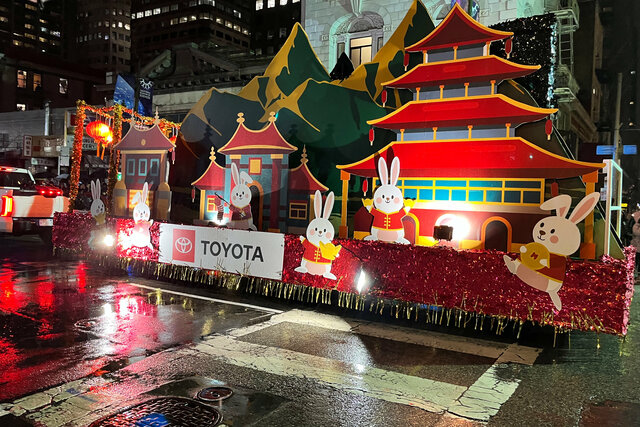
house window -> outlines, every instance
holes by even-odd
[[[263,161],[259,158],[252,158],[250,159],[249,160],[249,174],[261,174],[261,161]]]
[[[275,0],[267,0],[267,6],[268,8],[272,8],[275,7]]]
[[[138,166],[138,176],[146,176],[147,174],[147,159],[139,159]]]
[[[149,174],[152,176],[157,177],[159,174],[159,159],[151,159],[150,162],[150,169]]]
[[[372,58],[372,36],[364,37],[357,38],[350,40],[350,58],[355,68],[360,64],[370,62]]]
[[[26,104],[23,104],[19,103],[17,104],[16,105],[16,110],[19,111],[26,111]]]
[[[59,93],[62,94],[67,94],[68,92],[68,80],[64,78],[60,78],[59,81]]]
[[[264,4],[263,0],[256,0],[255,10],[262,10],[264,6]]]
[[[41,74],[35,73],[34,72],[33,79],[33,91],[39,90],[41,87]]]
[[[216,212],[217,210],[217,196],[213,195],[208,195],[206,201],[207,199],[206,210],[208,212]]]
[[[133,159],[127,159],[127,163],[126,174],[127,176],[131,176],[135,175],[135,160]]]
[[[308,211],[307,212],[308,207],[307,203],[301,202],[291,202],[289,205],[289,218],[291,219],[306,220]]]
[[[17,73],[17,87],[20,88],[26,88],[27,84],[27,71],[22,70],[18,70]]]

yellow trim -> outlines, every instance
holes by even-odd
[[[204,220],[204,216],[205,196],[205,190],[200,190],[200,207],[199,218],[202,220]]]
[[[481,99],[487,99],[498,98],[514,107],[519,108],[528,112],[548,115],[556,113],[559,109],[551,109],[536,107],[516,101],[502,94],[495,94],[491,95],[481,95],[465,97],[444,98],[435,100],[410,101],[398,109],[387,115],[381,118],[367,121],[367,124],[371,125],[375,125],[387,119],[399,114],[400,112],[414,104],[419,104],[423,105],[443,103],[453,101]]]
[[[144,150],[130,150],[125,148],[125,149],[118,150],[124,154],[124,153],[129,154],[160,154],[165,155],[163,154],[167,153],[168,149],[164,149]]]
[[[501,217],[497,216],[492,216],[484,221],[481,227],[481,241],[482,245],[481,249],[485,249],[486,232],[486,228],[491,222],[496,221],[503,223],[507,228],[507,244],[506,246],[508,250],[511,246],[512,240],[512,227],[510,223],[505,219]]]
[[[271,154],[271,159],[283,159],[283,154]]]
[[[421,45],[427,42],[438,34],[445,28],[448,21],[452,19],[454,10],[459,9],[458,12],[462,12],[462,15],[471,26],[484,31],[496,37],[501,36],[498,40],[513,36],[512,32],[501,31],[492,29],[481,24],[472,18],[455,2],[454,6],[447,15],[434,30],[421,40],[408,47],[405,48],[405,51],[411,51],[411,49],[415,49]]]
[[[453,46],[454,60],[457,60],[457,54],[458,46],[456,45],[457,46]]]
[[[440,66],[452,63],[459,64],[463,62],[472,62],[485,59],[480,58],[494,58],[500,61],[523,71],[530,71],[532,73],[540,69],[541,65],[529,65],[519,64],[494,55],[485,55],[487,56],[465,58],[463,59],[432,62],[420,64],[415,67],[407,73],[400,76],[389,81],[382,83],[382,86],[388,86],[409,76],[421,68],[427,68],[435,65]]]
[[[461,240],[459,243],[459,249],[465,250],[474,249],[482,249],[482,241],[478,240],[473,240],[467,239],[469,240]]]
[[[510,248],[510,252],[518,252],[520,251],[520,247],[525,245],[525,243],[518,243],[512,242]]]
[[[591,167],[600,169],[604,167],[605,163],[595,163],[583,162],[566,158],[543,149],[521,137],[513,137],[509,138],[477,138],[472,141],[513,141],[520,140],[532,148],[541,153],[564,161],[573,164],[580,166]],[[414,140],[410,141],[393,141],[386,146],[362,160],[345,165],[336,165],[336,168],[341,169],[346,169],[364,163],[394,146],[398,144],[426,144],[433,143],[433,141],[425,140]],[[438,140],[436,143],[458,141],[465,141],[467,140],[453,139],[447,140]],[[410,178],[414,180],[419,178]],[[437,179],[445,179],[439,177]]]
[[[228,156],[231,157],[229,158],[233,160],[237,160],[241,159],[241,155],[237,154],[239,155],[232,155]]]
[[[370,235],[370,232],[358,231],[354,231],[353,236],[354,239],[359,240],[364,240],[365,237]]]
[[[306,220],[308,217],[308,203],[302,202],[298,202],[294,201],[289,203],[289,219]],[[304,210],[300,207],[304,207],[305,216],[303,217],[297,216],[293,216],[292,211],[293,205],[297,205],[299,206],[294,208],[297,210]]]
[[[223,153],[226,151],[241,150],[251,148],[259,148],[266,149],[273,148],[284,149],[280,146],[256,145],[246,146],[228,149],[226,148],[233,140],[236,136],[241,127],[248,132],[256,134],[264,132],[271,126],[274,126],[274,129],[278,135],[291,150],[295,152],[298,148],[288,143],[285,138],[284,139],[276,126],[274,125],[275,121],[270,123],[261,129],[257,130],[252,130],[246,127],[244,123],[240,123],[232,136],[226,144],[217,151]]]
[[[418,241],[416,244],[420,246],[434,246],[438,244],[438,240],[436,240],[431,236],[419,236]]]

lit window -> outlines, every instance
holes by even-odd
[[[180,17],[179,20],[180,23],[184,23],[188,22],[188,18],[183,16],[184,17]]]
[[[287,34],[287,28],[283,27],[282,26],[279,30],[279,37],[281,38],[285,38]]]
[[[267,6],[268,8],[272,8],[275,7],[275,0],[267,0]]]
[[[229,28],[233,28],[233,24],[229,21],[225,21],[225,26]]]
[[[223,25],[223,21],[222,19],[218,17],[217,19],[216,17],[216,23],[222,25]]]
[[[214,194],[214,196],[207,196],[207,212],[213,212],[217,211],[217,206],[216,202],[217,198]]]
[[[143,18],[144,16],[144,12],[140,12],[136,13],[136,18]]]
[[[259,158],[253,158],[249,159],[249,174],[261,174],[261,159]]]
[[[129,25],[128,23],[124,25],[125,30],[130,30],[130,23]]]
[[[67,94],[68,92],[68,80],[64,78],[60,78],[59,81],[59,93],[62,94]]]
[[[163,13],[165,13],[169,12],[169,6],[164,6],[161,8],[161,12]]]
[[[289,205],[289,218],[291,219],[306,220],[308,212],[307,209],[307,204],[302,202],[291,202]]]
[[[234,23],[233,28],[234,30],[239,32],[241,31],[241,27],[239,25],[235,24]]]
[[[147,10],[144,12],[144,16],[147,17],[152,15],[152,10]]]
[[[288,0],[280,0],[279,3],[282,6],[287,4],[288,2]]]
[[[123,23],[119,21],[118,24],[118,28],[122,28],[123,27]]]
[[[35,73],[34,72],[33,79],[33,90],[35,91],[41,88],[41,74]]]
[[[177,4],[172,4],[170,7],[171,12],[172,11],[174,11],[178,10],[179,5]]]
[[[17,87],[20,88],[26,88],[27,84],[27,71],[22,70],[18,70],[17,73]]]
[[[27,29],[33,29],[34,27],[33,25],[29,24],[24,24],[24,28]]]
[[[26,104],[16,104],[16,110],[19,111],[26,111]]]
[[[292,0],[292,3],[297,3],[301,0]]]
[[[179,22],[178,18],[174,18],[170,20],[170,25],[177,25]]]
[[[0,22],[8,22],[8,18],[3,16],[0,16]]]
[[[153,15],[157,15],[161,13],[161,9],[159,8],[154,8],[153,11]]]
[[[356,67],[363,63],[371,62],[372,57],[372,37],[363,37],[350,40],[350,58],[352,62],[354,67]]]
[[[263,0],[256,0],[256,4],[255,9],[258,10],[262,10],[264,6],[264,4]]]
[[[190,21],[194,21],[197,20],[197,16],[195,15],[191,15],[189,18]]]

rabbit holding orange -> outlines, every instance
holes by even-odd
[[[91,181],[91,188],[92,202],[90,208],[91,215],[96,220],[97,230],[92,230],[88,244],[90,247],[94,247],[94,244],[99,234],[103,234],[106,220],[105,206],[101,198],[101,185],[99,180]]]
[[[148,193],[149,191],[148,183],[145,182],[141,193],[136,193],[133,199],[134,206],[133,217],[135,223],[132,234],[131,246],[140,247],[140,248],[147,247],[152,248],[150,228],[153,224],[153,220],[150,220],[150,210],[147,204]]]
[[[521,247],[518,259],[512,260],[508,255],[504,255],[504,261],[509,271],[530,286],[548,293],[556,309],[560,312],[562,305],[558,292],[564,281],[566,266],[566,258],[577,250],[580,246],[581,236],[577,224],[585,218],[594,208],[600,197],[600,193],[594,192],[581,199],[567,220],[566,216],[571,206],[571,197],[567,195],[559,195],[548,200],[539,207],[543,210],[556,210],[556,216],[552,216],[541,219],[533,228],[533,242]]]
[[[251,208],[251,192],[248,186],[253,180],[247,173],[243,171],[239,173],[238,169],[235,163],[231,163],[231,170],[234,186],[231,190],[231,219],[229,223],[229,228],[246,230],[249,229],[254,231],[257,229],[253,223]]]
[[[392,242],[406,244],[411,243],[404,237],[405,233],[402,218],[409,212],[410,208],[409,203],[405,203],[402,192],[396,185],[400,172],[400,162],[398,157],[394,158],[391,164],[391,174],[390,179],[387,168],[387,164],[384,158],[380,157],[378,163],[378,171],[380,178],[381,185],[375,190],[373,198],[373,205],[365,203],[365,207],[374,217],[370,235],[366,236],[364,240],[377,240],[385,242]]]
[[[331,272],[332,262],[339,254],[342,246],[336,246],[331,243],[335,233],[334,227],[329,219],[334,203],[334,193],[330,192],[327,197],[324,211],[322,211],[322,194],[316,189],[314,200],[314,206],[315,218],[309,223],[306,233],[306,237],[300,236],[304,249],[301,265],[295,269],[296,272],[322,276],[329,279],[336,280],[336,276]]]

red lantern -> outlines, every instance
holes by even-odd
[[[103,122],[97,121],[91,121],[86,127],[86,131],[89,136],[95,139],[100,140],[104,140],[111,136],[112,139],[112,132],[109,126]]]
[[[547,119],[546,123],[545,124],[545,132],[547,136],[547,140],[550,140],[553,129],[553,125],[551,119]]]
[[[513,46],[512,45],[512,39],[511,37],[507,39],[505,43],[505,52],[507,56],[507,58],[509,58],[512,51]]]
[[[365,178],[363,181],[362,185],[362,189],[364,196],[366,196],[368,189],[368,180]]]
[[[409,53],[405,51],[403,63],[405,71],[406,71],[409,64]]]
[[[386,89],[384,89],[381,94],[381,100],[384,108],[385,105],[386,107],[387,97],[387,93]]]
[[[371,145],[373,144],[374,138],[374,128],[370,128],[369,133],[369,140]]]

